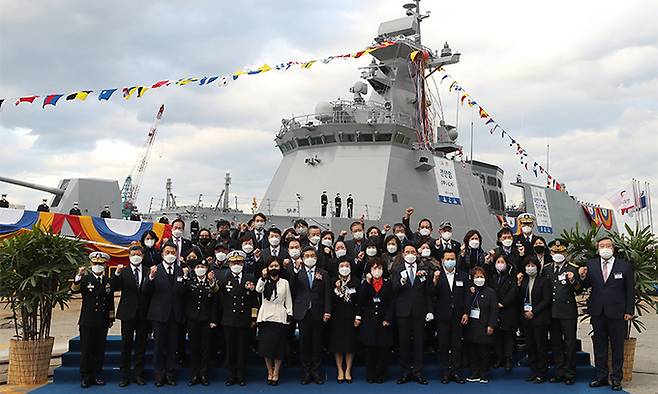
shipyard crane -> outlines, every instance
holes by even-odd
[[[122,206],[122,215],[125,219],[129,218],[136,208],[136,203],[143,176],[147,166],[157,132],[157,128],[164,112],[164,103],[160,108],[156,115],[153,123],[149,131],[141,154],[135,163],[130,173],[125,180],[121,190]]]

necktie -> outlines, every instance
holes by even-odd
[[[603,267],[602,272],[603,270],[603,274],[604,284],[607,280],[609,275],[609,269],[608,265],[609,263],[607,260],[603,260]]]
[[[312,270],[307,270],[307,272],[309,283],[309,287],[312,287],[313,283],[313,274]]]
[[[239,274],[234,274],[234,277],[235,279],[238,284],[240,283],[240,279]]]
[[[140,283],[139,278],[139,268],[135,268],[134,271],[134,278],[137,285],[139,288]]]
[[[173,274],[172,269],[172,267],[168,267],[167,269],[169,277],[170,276],[174,275]]]
[[[415,276],[414,272],[413,265],[409,265],[407,270],[410,283],[413,286],[415,280]]]
[[[180,244],[180,238],[178,238],[177,240],[176,238],[177,252],[177,261],[180,257],[180,253],[181,249]]]

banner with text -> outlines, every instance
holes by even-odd
[[[450,160],[435,157],[435,168],[434,168],[438,190],[438,194],[437,198],[439,202],[456,205],[461,205],[461,203],[456,176],[454,162]]]
[[[536,187],[532,187],[531,190],[532,195],[532,199],[534,207],[537,228],[540,233],[552,233],[552,226],[551,222],[549,209],[547,201],[545,188]]]

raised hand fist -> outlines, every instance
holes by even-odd
[[[336,288],[339,289],[341,288],[341,281],[339,280],[338,279],[335,283]]]
[[[184,277],[188,277],[189,272],[189,268],[188,267],[184,267],[183,269],[183,273]]]
[[[267,268],[263,268],[262,272],[262,276],[263,278],[267,278],[268,270]]]
[[[347,236],[348,232],[346,230],[342,230],[341,232],[340,230],[339,236],[345,238],[343,237]]]
[[[407,209],[406,207],[405,213],[406,217],[410,217],[414,212],[414,208],[412,207],[408,207]]]
[[[366,278],[367,283],[371,283],[372,279],[372,275],[369,273],[367,273],[365,278]]]
[[[438,282],[441,273],[440,270],[436,270],[438,271],[435,271],[433,275],[433,279],[435,283]]]
[[[208,280],[212,282],[213,281],[215,280],[215,275],[213,271],[210,271],[207,275]]]
[[[358,253],[357,258],[360,262],[361,261],[364,259],[365,253],[362,251]]]
[[[390,224],[384,224],[383,228],[384,232],[388,232],[391,228]]]
[[[258,260],[260,259],[261,255],[261,250],[259,249],[255,249],[254,254],[255,258]]]
[[[574,273],[570,271],[569,270],[566,274],[567,278],[570,282],[573,282],[574,278]]]
[[[86,271],[86,267],[79,267],[78,271],[78,275],[83,276]]]
[[[518,273],[517,276],[517,285],[520,286],[522,282],[524,276],[523,273]]]
[[[584,279],[586,276],[588,272],[588,268],[586,267],[580,267],[578,270],[579,276]]]
[[[117,274],[121,273],[124,267],[122,264],[118,264],[116,268],[116,274]]]
[[[154,279],[158,268],[155,264],[153,267],[152,265],[150,269],[150,273],[149,275],[151,279]]]
[[[283,268],[286,269],[289,267],[290,263],[291,260],[287,258],[283,260]]]

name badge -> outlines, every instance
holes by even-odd
[[[532,304],[528,303],[524,303],[523,310],[524,308],[524,312],[532,312],[533,308],[532,309]]]
[[[426,277],[425,276],[421,276],[420,278],[419,276],[420,282],[424,282],[426,279]]]
[[[469,317],[475,319],[479,319],[480,315],[480,309],[478,308],[472,308],[470,312]]]
[[[463,281],[455,281],[455,286],[459,287],[463,287]]]
[[[381,301],[382,300],[378,297],[374,297],[373,300],[374,303],[380,303]]]
[[[623,273],[614,273],[614,279],[622,279],[623,277]]]
[[[566,274],[562,273],[564,274],[560,274],[558,277],[558,280],[561,281],[567,280],[566,279]]]
[[[181,282],[183,281],[183,277],[181,276],[179,276],[176,278],[177,282]]]
[[[354,288],[348,288],[347,291],[348,294],[352,294],[356,293],[356,289]]]

